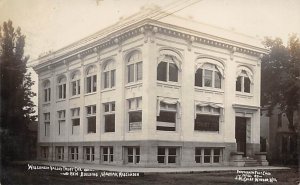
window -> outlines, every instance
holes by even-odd
[[[69,160],[73,161],[77,161],[78,159],[78,147],[71,146],[70,148],[69,146]]]
[[[167,164],[173,164],[177,163],[177,158],[178,158],[177,154],[179,149],[178,147],[158,147],[157,159],[158,163]]]
[[[43,85],[44,91],[44,102],[50,102],[51,98],[51,94],[50,81],[48,80],[46,80]]]
[[[95,160],[94,156],[95,154],[95,152],[94,147],[84,147],[84,160],[86,161],[90,161],[91,162]]]
[[[115,74],[116,76],[115,70],[116,72],[115,68],[115,64],[114,61],[109,61],[104,65],[103,72],[103,78],[104,82],[103,83],[103,87],[104,89],[109,88],[113,88],[115,85],[115,77],[116,79]]]
[[[56,155],[56,160],[62,161],[63,159],[64,161],[64,147],[62,146],[57,146],[55,147]]]
[[[115,132],[115,102],[112,102],[103,104],[104,106],[104,122],[105,120],[104,131],[107,132]]]
[[[58,91],[58,96],[57,94],[58,99],[65,99],[66,97],[66,78],[63,76],[62,76],[58,78],[58,89],[57,87]]]
[[[72,135],[79,135],[80,129],[80,108],[72,108],[71,110],[71,114],[72,130]]]
[[[129,99],[127,100],[128,104],[129,127],[129,131],[141,130],[142,128],[142,99],[140,96],[139,98],[135,98]]]
[[[162,62],[161,60],[157,67],[157,79],[158,81],[162,81],[169,82],[169,81],[174,82],[178,82],[178,72],[179,70],[176,64],[175,62],[174,64],[173,58],[170,56],[166,56]]]
[[[245,67],[241,67],[241,69],[239,69],[236,81],[236,91],[244,93],[251,93],[251,84],[253,76],[252,72],[248,69]]]
[[[114,150],[113,152],[113,147],[109,146],[110,147],[102,147],[102,162],[108,163],[113,162],[113,156]]]
[[[44,135],[46,136],[50,136],[50,113],[44,113]]]
[[[220,148],[206,148],[196,147],[195,150],[195,161],[196,163],[207,164],[219,163],[222,162],[222,149]]]
[[[77,71],[75,72],[71,75],[71,95],[74,96],[79,95],[80,93],[80,73]]]
[[[159,114],[157,116],[157,125],[156,129],[158,130],[165,131],[176,131],[176,122],[177,116],[176,118],[177,112],[177,101],[172,102],[172,104],[169,104],[162,101],[160,101],[159,104],[159,111],[158,109]]]
[[[136,164],[140,162],[140,147],[127,147],[126,146],[125,151],[127,151],[127,163]]]
[[[142,54],[140,52],[136,51],[133,52],[129,54],[131,55],[128,57],[127,66],[127,82],[130,83],[140,81],[142,80],[143,69],[142,60]]]
[[[278,119],[277,122],[278,127],[282,127],[282,113],[279,113],[277,116]]]
[[[90,106],[86,106],[87,126],[88,126],[87,129],[87,133],[96,133],[96,105],[92,105]]]
[[[197,131],[214,131],[219,132],[219,123],[220,113],[220,109],[219,107],[217,108],[209,106],[196,106],[196,117],[194,123],[194,130]]]
[[[48,159],[49,151],[49,147],[47,146],[41,146],[40,149],[40,155],[42,159]]]
[[[64,136],[62,135],[64,135],[65,125],[65,110],[62,110],[57,112],[58,118],[58,135]]]
[[[222,76],[217,66],[212,64],[207,63],[203,65],[202,66],[202,67],[197,69],[195,75],[195,86],[202,87],[209,87],[221,89],[222,87],[221,83],[222,81]]]
[[[86,74],[86,93],[90,93],[98,91],[97,90],[97,81],[96,68],[93,66],[91,66],[87,69]]]

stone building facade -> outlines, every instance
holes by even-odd
[[[231,165],[232,158],[231,153],[242,152],[244,156],[252,157],[259,151],[260,135],[260,100],[261,56],[267,52],[256,39],[236,33],[172,15],[159,18],[151,16],[153,10],[144,10],[139,13],[121,21],[97,33],[38,59],[39,63],[34,68],[39,77],[39,106],[38,155],[41,160],[119,165],[154,166],[190,166],[213,165]]]

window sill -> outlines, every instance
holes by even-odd
[[[51,102],[43,102],[42,104],[43,106],[47,106],[51,104]]]
[[[206,131],[194,130],[194,133],[201,134],[211,134],[215,135],[220,134],[220,131]]]
[[[125,85],[125,88],[130,88],[135,87],[141,85],[142,85],[142,81],[138,81],[136,82],[131,82]]]
[[[92,135],[97,133],[95,132],[89,132],[91,133],[86,133],[86,135]]]
[[[216,88],[202,87],[195,87],[195,91],[200,92],[205,92],[219,94],[224,94],[224,90]]]
[[[85,96],[95,95],[97,92],[92,92],[90,93],[86,93]]]
[[[180,83],[176,82],[171,82],[157,81],[157,85],[159,86],[166,87],[177,88],[178,90],[181,86]]]
[[[252,98],[253,96],[253,94],[252,93],[248,93],[240,92],[236,91],[236,96],[239,97],[248,98]]]
[[[55,101],[57,102],[55,103],[66,101],[66,99],[59,99]]]
[[[112,88],[106,88],[102,90],[101,89],[101,93],[108,92],[116,90],[116,88],[114,87]]]
[[[70,99],[73,99],[80,98],[80,95],[73,95],[75,96],[71,96]]]

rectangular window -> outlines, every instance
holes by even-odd
[[[66,84],[62,84],[58,85],[58,99],[65,99],[66,97]]]
[[[203,84],[202,80],[203,74],[203,69],[198,69],[195,74],[195,86],[202,87],[202,82]]]
[[[241,91],[242,87],[241,89],[242,85],[242,78],[240,75],[238,78],[237,76],[236,85],[236,91],[242,92]]]
[[[58,116],[58,135],[59,135],[63,136],[65,132],[65,110],[62,110],[57,112]]]
[[[115,70],[112,70],[111,73],[111,88],[115,86],[115,74],[116,76]]]
[[[130,64],[132,65],[128,65],[128,83],[135,81],[134,80],[134,64]]]
[[[51,89],[50,88],[46,88],[45,90],[44,88],[44,100],[45,102],[49,102],[51,99]]]
[[[96,133],[96,105],[90,105],[92,106],[88,106],[86,107],[87,117],[87,133]]]
[[[109,71],[105,72],[104,73],[104,88],[109,88]]]
[[[157,115],[157,130],[166,131],[176,131],[176,122],[177,108],[177,104],[168,104],[161,102],[160,105],[160,112],[158,117]]]
[[[204,76],[204,83],[205,87],[212,87],[212,74],[213,76],[212,70],[203,70],[205,71]]]
[[[219,163],[222,162],[222,149],[220,148],[206,148],[196,147],[195,150],[195,161],[196,163],[207,164]]]
[[[56,160],[60,161],[64,160],[64,147],[62,146],[57,146],[56,148],[55,146],[56,156]]]
[[[219,116],[215,115],[207,115],[197,114],[196,119],[195,118],[194,130],[201,131],[219,131]]]
[[[129,127],[129,131],[140,130],[142,129],[142,98],[140,97],[138,98],[128,99],[128,115]]]
[[[215,88],[221,88],[221,80],[222,76],[221,76],[220,72],[216,71],[214,73],[215,75],[214,80],[214,84]]]
[[[127,150],[127,163],[136,164],[140,162],[140,147],[127,147],[126,146],[125,151]]]
[[[87,81],[86,86],[86,93],[96,92],[97,90],[97,75],[92,75],[94,76],[88,76],[86,79],[86,83]]]
[[[105,123],[104,128],[105,126],[104,131],[107,132],[115,132],[115,102],[111,102],[109,103],[105,103],[104,106],[104,117]]]
[[[84,160],[86,161],[90,161],[91,162],[95,160],[94,156],[95,154],[95,152],[94,147],[84,147]]]
[[[165,164],[176,164],[177,162],[179,148],[177,147],[158,147],[157,159],[158,163]]]
[[[113,162],[114,158],[113,160],[114,157],[113,156],[114,154],[113,147],[109,146],[107,147],[102,147],[102,155],[101,159],[102,157],[102,162],[107,163]]]
[[[41,146],[40,149],[40,155],[42,159],[48,159],[49,151],[49,147],[47,146]]]
[[[77,161],[78,159],[78,147],[74,147],[73,146],[69,147],[69,160],[73,161]]]
[[[136,65],[137,75],[137,81],[142,80],[142,62],[138,62]]]
[[[80,93],[80,80],[75,80],[77,81],[73,81],[71,82],[72,96],[79,95]]]
[[[178,69],[176,65],[177,64],[169,63],[169,81],[176,82],[178,82]]]
[[[169,64],[165,62],[161,62],[158,64],[157,71],[157,80],[161,81],[165,81],[166,83],[167,79],[167,64]]]
[[[50,136],[50,113],[44,113],[44,135],[46,136]]]
[[[244,77],[244,92],[246,93],[250,93],[250,85],[251,83],[249,77]]]
[[[71,113],[72,129],[72,135],[79,135],[80,129],[80,108],[75,108],[71,109]]]

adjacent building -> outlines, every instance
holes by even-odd
[[[154,166],[190,166],[213,165],[232,165],[232,154],[240,152],[244,157],[252,157],[260,151],[260,98],[261,56],[267,52],[257,39],[197,22],[193,20],[166,14],[150,8],[140,12],[90,36],[59,50],[40,57],[37,64],[34,68],[39,77],[39,104],[38,155],[40,160],[82,162],[87,163],[119,165]]]

